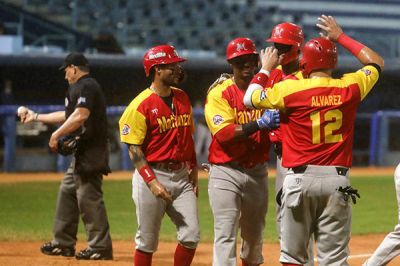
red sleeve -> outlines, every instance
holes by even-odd
[[[236,124],[232,124],[228,125],[219,131],[215,134],[215,137],[219,143],[225,143],[230,141],[234,139]]]

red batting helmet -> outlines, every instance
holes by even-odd
[[[241,37],[233,40],[229,43],[226,49],[226,58],[228,61],[236,57],[237,57],[248,54],[253,54],[258,55],[258,54],[257,50],[253,41],[248,38]]]
[[[304,35],[302,29],[298,26],[292,23],[285,22],[277,25],[273,29],[270,38],[265,41],[269,42],[278,43],[292,46],[290,50],[284,54],[281,63],[284,65],[298,58],[300,53],[301,48],[304,42]]]
[[[332,69],[336,67],[337,61],[337,48],[333,42],[325,38],[316,38],[311,40],[306,43],[303,49],[303,54],[302,58],[300,62],[300,66],[303,71],[305,75],[309,75],[313,70],[324,69]]]
[[[150,71],[152,67],[156,65],[167,64],[186,61],[186,59],[179,56],[176,51],[174,47],[170,45],[159,45],[148,50],[144,56],[143,61],[144,68],[145,70],[146,76],[149,76]]]

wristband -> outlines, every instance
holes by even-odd
[[[365,46],[362,44],[353,39],[344,33],[341,33],[341,34],[338,39],[338,43],[340,44],[355,56],[357,57],[360,52]]]
[[[269,76],[269,71],[261,69],[260,72],[255,75],[251,81],[250,84],[257,84],[261,86],[263,88],[265,88],[267,84]],[[268,72],[268,74],[266,73],[264,72]]]
[[[246,136],[248,136],[254,133],[259,130],[260,130],[260,127],[257,121],[253,121],[242,125],[242,129]]]
[[[141,175],[143,179],[147,184],[156,178],[155,174],[154,173],[148,165],[146,165],[138,169],[139,174]]]

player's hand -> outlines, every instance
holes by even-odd
[[[224,81],[233,77],[233,74],[223,73],[222,73],[219,78],[217,78],[209,88],[208,91],[212,90],[212,89],[218,85],[222,84]]]
[[[276,48],[272,47],[268,47],[264,50],[263,48],[260,52],[260,57],[261,61],[262,69],[269,71],[273,70],[274,69],[279,65],[279,61],[280,59],[278,55],[278,51]]]
[[[315,25],[323,31],[321,32],[320,33],[321,37],[324,37],[332,41],[336,42],[341,34],[343,33],[343,31],[336,21],[334,17],[330,16],[322,15],[318,18],[319,22]]]
[[[166,189],[157,179],[154,179],[148,183],[149,188],[153,194],[154,196],[159,197],[163,199],[168,203],[172,203],[173,200],[171,195]]]
[[[260,129],[275,129],[279,127],[280,125],[280,117],[279,112],[278,110],[274,110],[270,109],[272,110],[267,110],[262,114],[261,118],[257,119],[257,123]]]
[[[192,184],[194,193],[195,193],[196,197],[198,197],[199,190],[198,185],[198,169],[199,168],[195,167],[190,171],[189,176],[189,182]]]
[[[20,119],[21,122],[23,123],[27,123],[33,121],[36,115],[36,113],[28,108],[24,106],[20,106],[17,111],[17,114]]]

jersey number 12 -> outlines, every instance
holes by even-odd
[[[337,109],[333,109],[326,112],[323,116],[324,121],[326,122],[325,126],[321,129],[321,114],[319,111],[315,111],[310,114],[310,118],[312,122],[312,144],[321,144],[321,131],[323,131],[324,137],[324,143],[335,143],[343,141],[342,134],[333,134],[333,132],[341,128],[342,124],[342,119],[343,115],[341,111]]]

